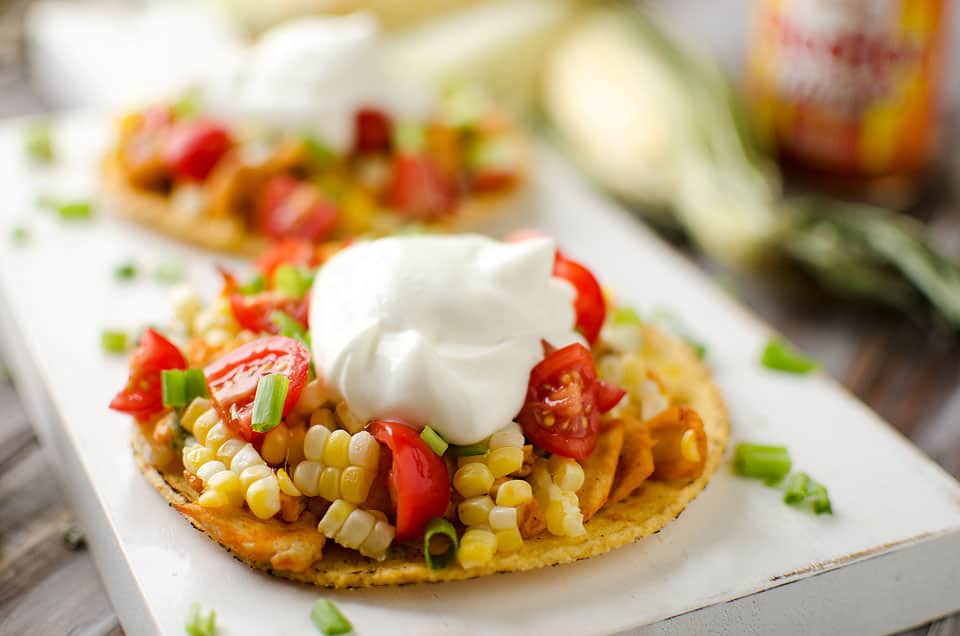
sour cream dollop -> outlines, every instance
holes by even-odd
[[[239,53],[209,80],[204,88],[204,102],[212,112],[231,119],[253,121],[282,129],[313,133],[337,150],[344,151],[351,141],[354,114],[360,106],[372,106],[384,109],[399,118],[423,117],[433,106],[433,95],[422,87],[396,81],[386,70],[377,20],[370,14],[359,13],[348,16],[309,17],[285,23],[268,31],[251,47]]]
[[[509,423],[523,406],[531,369],[543,358],[542,339],[559,347],[580,340],[574,329],[574,290],[567,282],[552,276],[555,244],[546,238],[506,244],[476,235],[399,237],[359,243],[335,255],[318,272],[311,291],[310,324],[314,363],[327,384],[363,419],[393,418],[417,427],[429,425],[452,444],[478,443]]]

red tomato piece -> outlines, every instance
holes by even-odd
[[[601,380],[597,380],[596,406],[601,414],[609,411],[617,405],[626,394],[625,390],[619,387],[607,383]]]
[[[428,156],[420,154],[405,154],[395,157],[391,179],[387,193],[387,202],[390,207],[403,215],[420,220],[428,220],[443,216],[453,211],[457,204],[458,197],[455,184],[441,172]]]
[[[233,143],[230,135],[224,126],[213,121],[199,119],[178,123],[172,127],[164,145],[163,152],[164,160],[176,177],[187,180],[200,181],[205,180],[217,163],[227,152]]]
[[[574,286],[576,293],[574,304],[576,312],[576,326],[591,346],[596,342],[605,319],[606,307],[601,287],[591,272],[581,264],[558,254],[554,267],[554,276],[567,280]]]
[[[109,405],[111,409],[130,414],[139,419],[144,419],[163,410],[162,395],[161,372],[168,369],[186,369],[187,362],[177,346],[152,329],[147,329],[142,336],[138,347],[130,358],[130,371],[126,387],[115,396]]]
[[[257,225],[262,232],[275,239],[295,238],[310,241],[320,241],[335,228],[339,215],[338,207],[326,198],[316,186],[288,175],[277,175],[269,181],[259,198],[257,209]]]
[[[434,453],[415,430],[399,422],[378,420],[369,424],[368,431],[391,451],[392,463],[388,478],[388,487],[396,508],[396,539],[400,542],[409,541],[422,537],[425,525],[433,519],[445,515],[450,502],[450,479],[446,464],[442,458]]]
[[[389,151],[391,146],[392,120],[386,113],[381,110],[370,107],[362,107],[356,112],[354,118],[354,139],[353,148],[355,153],[372,153]]]
[[[313,268],[320,262],[313,244],[309,241],[294,239],[289,239],[274,243],[257,261],[257,267],[269,284],[272,280],[273,273],[281,264],[286,264]]]
[[[275,373],[282,373],[289,378],[288,390],[283,409],[283,415],[287,414],[296,403],[307,380],[310,356],[305,346],[294,339],[280,336],[270,336],[246,344],[228,353],[222,358],[208,365],[204,371],[213,404],[228,427],[248,442],[259,443],[265,434],[252,430],[253,405],[258,383],[261,377]]]
[[[224,279],[224,288],[223,293],[229,297],[232,312],[238,324],[245,329],[258,333],[278,333],[278,328],[272,321],[272,314],[276,311],[282,311],[301,323],[305,328],[309,326],[309,296],[299,299],[289,297],[273,291],[265,291],[247,295],[239,292],[237,282],[231,274],[221,268],[220,272]]]

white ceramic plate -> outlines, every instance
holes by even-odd
[[[832,632],[890,630],[960,607],[959,595],[944,584],[960,564],[960,486],[825,376],[787,376],[763,369],[756,360],[770,333],[649,232],[591,189],[552,151],[542,150],[531,211],[512,224],[537,224],[641,312],[664,306],[683,318],[709,348],[708,358],[728,401],[733,421],[732,439],[786,444],[797,466],[829,486],[836,515],[820,517],[782,505],[778,491],[732,476],[726,464],[687,511],[660,533],[612,553],[567,566],[456,583],[333,593],[275,579],[240,564],[169,509],[136,471],[128,446],[129,421],[105,407],[126,376],[126,361],[102,353],[98,337],[103,326],[134,327],[169,319],[168,291],[145,276],[136,282],[115,282],[111,270],[122,261],[135,258],[144,270],[169,259],[182,260],[196,285],[212,294],[217,284],[210,265],[229,260],[182,246],[102,214],[90,223],[67,224],[33,207],[36,194],[90,195],[107,128],[101,117],[66,118],[56,136],[61,158],[53,169],[31,169],[21,157],[21,122],[0,128],[0,227],[0,314],[19,384],[43,439],[61,468],[117,610],[129,634],[180,633],[192,602],[216,609],[221,635],[314,633],[308,608],[319,597],[333,598],[362,634],[584,634],[613,632],[684,615],[651,629],[676,632],[708,617],[713,629],[770,631],[778,627]],[[31,228],[32,243],[13,247],[6,228],[18,222]],[[852,610],[868,592],[871,610]],[[841,568],[845,578],[813,576]],[[771,595],[763,591],[804,579]]]

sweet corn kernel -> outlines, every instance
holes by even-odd
[[[519,550],[523,544],[523,539],[518,527],[514,527],[506,529],[494,531],[497,541],[497,552],[510,553]]]
[[[258,464],[247,468],[239,473],[243,492],[247,492],[251,484],[262,479],[269,477],[273,471],[267,466],[263,464]]]
[[[491,530],[473,528],[466,531],[461,539],[457,554],[457,558],[463,568],[469,568],[482,566],[491,560],[497,549],[497,538]]]
[[[472,463],[459,468],[454,475],[453,482],[455,488],[462,496],[466,498],[484,494],[488,494],[493,484],[494,476],[487,465],[479,463]]]
[[[220,508],[229,506],[229,499],[226,494],[216,490],[205,490],[199,497],[198,502],[201,506],[209,508]]]
[[[317,495],[329,501],[334,501],[340,497],[339,486],[342,470],[339,468],[328,466],[321,473],[316,487]]]
[[[489,524],[492,530],[505,530],[513,527],[517,527],[517,508],[508,506],[494,506],[489,513]]]
[[[203,413],[194,421],[193,430],[194,437],[202,444],[205,444],[208,432],[219,422],[219,417],[215,409],[210,409]]]
[[[337,533],[335,539],[339,544],[345,547],[356,549],[363,543],[375,526],[376,520],[369,512],[359,509],[355,509],[348,516]]]
[[[339,429],[330,433],[323,450],[322,460],[325,465],[338,468],[344,468],[350,464],[349,457],[349,448],[351,436],[348,432],[341,429]]]
[[[581,465],[575,460],[567,458],[560,458],[557,456],[552,456],[550,462],[550,468],[554,482],[561,490],[576,492],[582,487],[585,479],[585,474]]]
[[[328,408],[319,408],[311,414],[309,422],[310,426],[322,426],[331,431],[337,428],[336,421],[332,410]]]
[[[286,463],[291,466],[296,465],[305,459],[303,455],[303,442],[305,438],[306,426],[288,426],[289,432],[288,443],[286,453]]]
[[[364,430],[358,432],[351,436],[348,455],[350,464],[374,471],[378,468],[380,456],[380,449],[379,444],[373,436],[373,435]]]
[[[232,471],[228,470],[224,470],[212,476],[206,485],[205,491],[214,490],[222,493],[228,498],[228,505],[235,507],[239,507],[243,503],[244,497],[241,481],[238,475]]]
[[[230,433],[226,428],[222,422],[218,421],[207,433],[204,445],[212,450],[217,451],[222,444],[232,437]]]
[[[195,398],[184,411],[180,419],[180,423],[183,428],[192,433],[194,429],[194,424],[200,416],[211,408],[211,404],[210,400],[203,398]]]
[[[329,538],[333,538],[340,529],[350,514],[357,508],[352,504],[343,500],[335,500],[328,509],[320,521],[317,528],[318,532]]]
[[[383,519],[377,519],[373,528],[358,550],[365,556],[379,560],[383,560],[386,556],[387,550],[395,537],[395,528]],[[370,511],[372,513],[379,511]]]
[[[492,451],[500,448],[511,447],[523,448],[525,439],[521,429],[516,423],[511,422],[511,424],[498,431],[489,438],[488,448]]]
[[[349,502],[358,504],[364,502],[368,495],[373,482],[374,476],[374,472],[355,466],[349,466],[343,470],[340,481],[340,496]]]
[[[490,512],[494,507],[494,503],[490,496],[486,495],[481,495],[466,499],[459,503],[457,510],[458,517],[463,524],[467,526],[474,526],[487,524]]]
[[[302,493],[296,486],[285,469],[279,468],[276,473],[281,492],[293,497],[298,497],[302,495]]]
[[[225,463],[225,465],[230,465],[230,461],[246,444],[246,442],[238,438],[231,438],[224,441],[216,451],[216,457]]]
[[[312,413],[322,406],[329,398],[329,393],[327,388],[321,379],[317,378],[304,385],[301,394],[295,407],[296,412],[306,415]]]
[[[316,461],[321,461],[323,458],[325,446],[332,432],[327,428],[321,425],[313,425],[308,428],[303,441],[304,456],[307,460]]]
[[[692,463],[697,463],[701,460],[701,456],[699,448],[697,432],[693,429],[689,429],[683,433],[680,441],[681,453],[684,459]]]
[[[206,484],[213,475],[228,469],[221,461],[215,460],[211,460],[200,466],[196,474]]]
[[[563,502],[559,500],[552,500],[548,505],[545,514],[547,524],[547,528],[550,533],[559,536],[565,536],[566,532],[566,516]]]
[[[195,445],[190,447],[184,447],[183,460],[185,469],[191,473],[196,474],[199,468],[206,463],[214,458],[214,453],[209,449],[204,446]]]
[[[366,422],[356,417],[349,409],[345,401],[340,401],[336,407],[336,414],[342,426],[351,434],[357,433],[365,427]]]
[[[498,488],[496,495],[496,504],[500,506],[517,506],[527,504],[533,499],[533,495],[531,486],[527,481],[518,479],[505,482]]]
[[[318,462],[306,460],[299,463],[294,470],[293,481],[297,488],[304,494],[308,496],[315,496],[318,494],[317,485],[324,467]]]
[[[271,475],[252,482],[246,492],[246,502],[252,513],[261,520],[269,519],[279,512],[281,506],[279,484],[275,476]]]
[[[230,463],[230,467],[234,472],[241,473],[248,468],[255,465],[262,465],[264,462],[252,444],[246,443],[233,457]]]
[[[457,465],[459,469],[466,465],[471,464],[477,463],[481,463],[485,464],[487,460],[488,453],[484,453],[479,455],[465,456],[457,457]]]
[[[487,465],[495,477],[502,477],[520,470],[523,464],[524,453],[522,447],[501,447],[490,451],[487,460]]]
[[[268,463],[272,465],[279,465],[285,463],[290,435],[289,428],[284,424],[280,424],[268,432],[264,437],[260,453],[263,459]]]

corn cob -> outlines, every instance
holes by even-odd
[[[359,550],[363,555],[380,560],[385,559],[387,550],[395,537],[395,528],[389,524],[382,513],[360,509],[354,504],[338,498],[330,506],[318,524],[318,531],[342,546]]]
[[[365,501],[375,477],[379,461],[379,444],[368,431],[360,431],[352,435],[343,429],[331,431],[323,425],[317,424],[308,429],[303,440],[303,453],[305,460],[297,464],[293,474],[293,484],[306,496],[319,496],[329,501],[342,499],[354,505]]]

